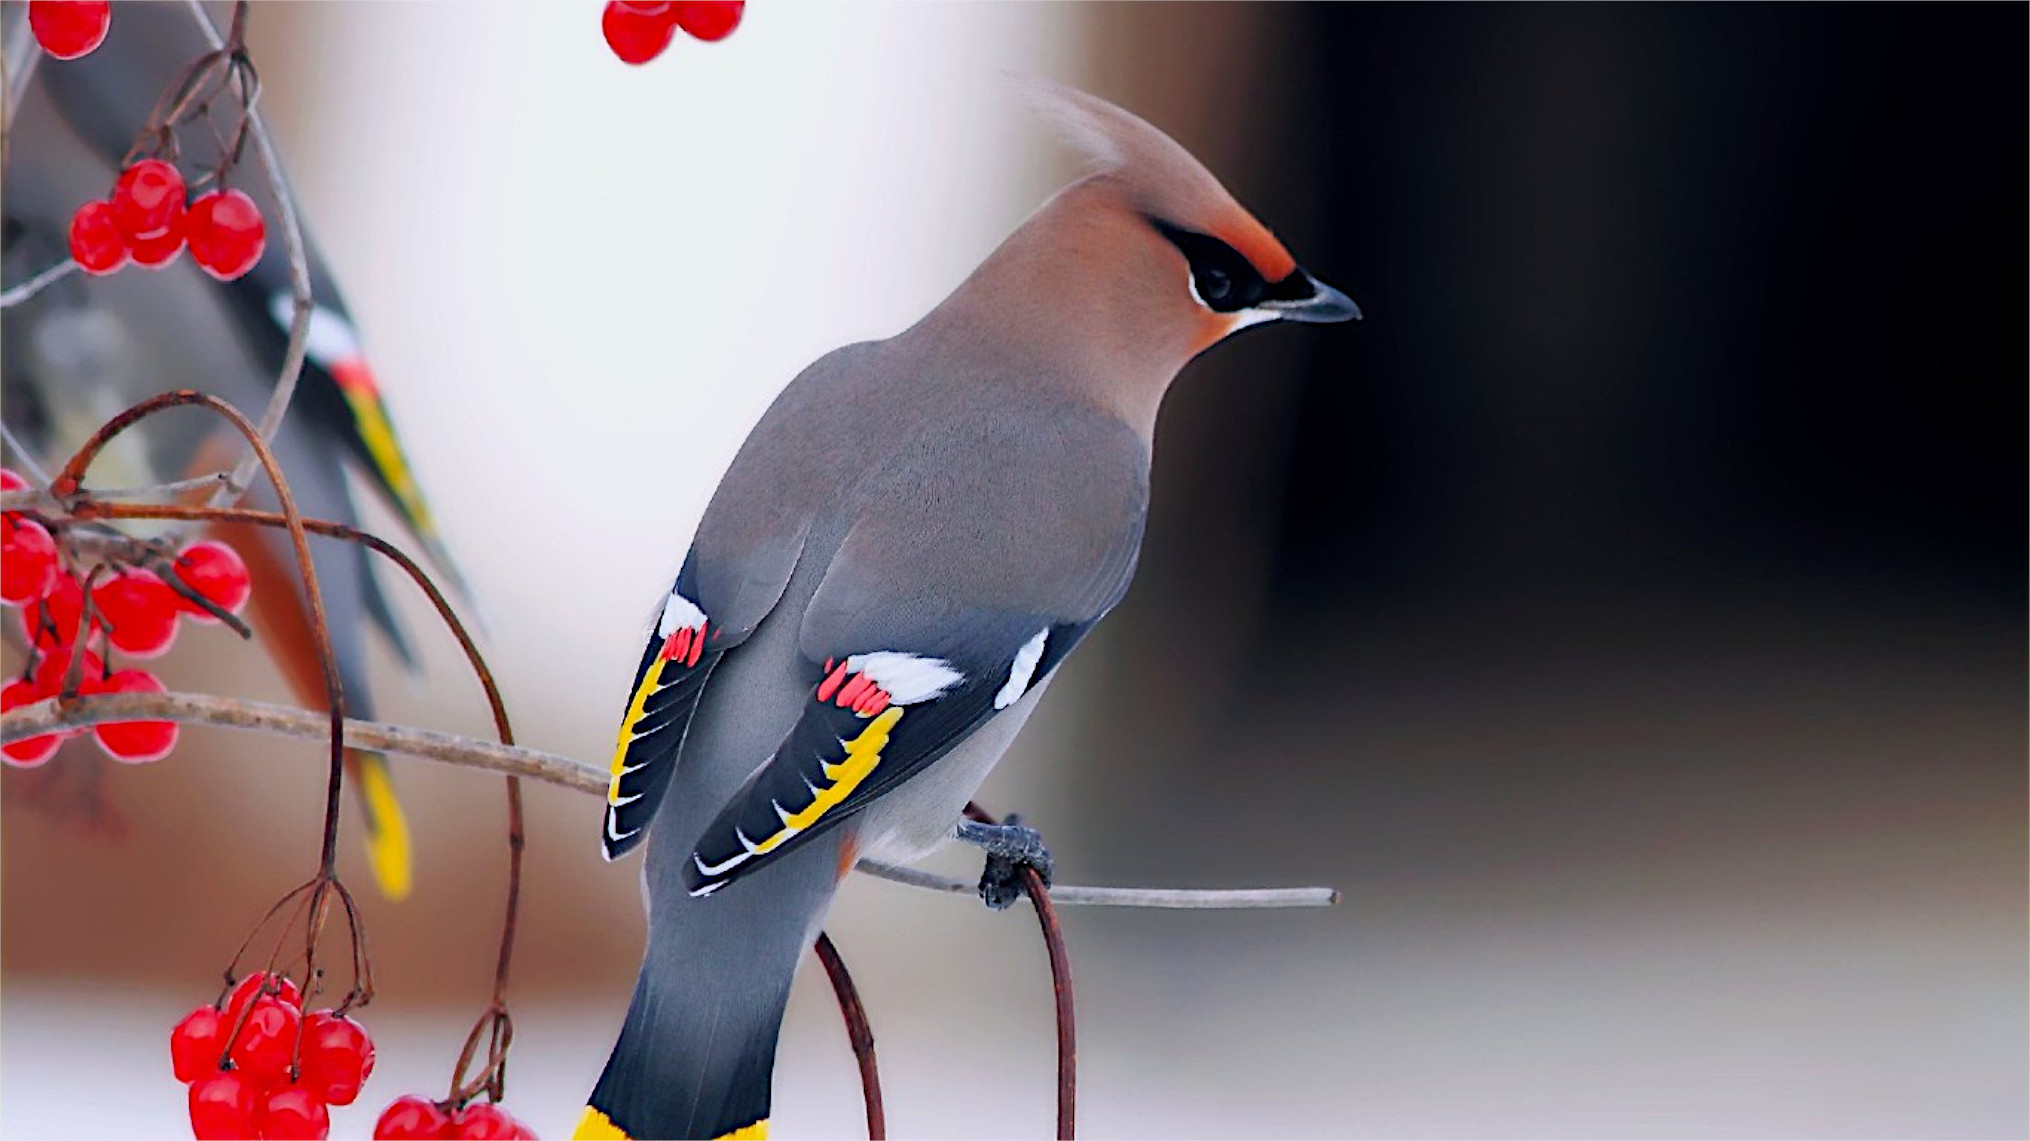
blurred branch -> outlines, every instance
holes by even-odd
[[[79,269],[78,262],[68,257],[62,261],[32,276],[26,281],[0,292],[0,309],[5,309],[32,299],[45,288]]]
[[[0,32],[4,32],[4,54],[0,54],[0,68],[4,68],[4,74],[0,74],[0,97],[5,99],[4,110],[0,110],[0,166],[5,162],[14,118],[41,56],[41,51],[33,36],[25,3],[4,6],[4,18],[0,18]]]
[[[291,402],[303,369],[313,302],[307,255],[293,195],[265,124],[255,105],[257,91],[244,91],[246,122],[263,172],[277,201],[291,289],[292,315],[287,346],[275,387],[257,425],[262,440],[272,441]],[[211,506],[226,506],[236,501],[249,485],[258,461],[251,451],[234,467],[230,482],[212,497]],[[227,43],[200,0],[188,0],[193,17],[215,51],[226,51]],[[238,31],[244,17],[236,14],[234,31]],[[244,45],[235,42],[234,49],[243,51]]]
[[[84,728],[105,722],[155,719],[248,730],[321,742],[328,738],[329,722],[325,715],[293,707],[233,698],[182,693],[87,695],[62,704],[53,699],[9,710],[0,720],[0,744],[63,729]],[[560,755],[419,728],[348,718],[344,722],[345,746],[396,754],[538,780],[590,795],[605,796],[610,778],[603,770]],[[1050,888],[1050,898],[1057,904],[1178,909],[1234,909],[1332,906],[1339,894],[1328,888],[1225,890],[1111,888],[1058,885]],[[861,861],[857,869],[878,878],[947,894],[976,896],[976,885],[916,869]]]

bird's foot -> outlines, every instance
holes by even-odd
[[[1018,816],[1011,814],[1003,824],[987,824],[967,819],[959,822],[956,832],[957,839],[981,847],[987,855],[978,890],[983,902],[993,910],[1006,909],[1025,895],[1018,872],[1025,867],[1035,869],[1045,887],[1052,882],[1053,862],[1039,832],[1020,823]]]

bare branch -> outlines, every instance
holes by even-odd
[[[83,728],[106,722],[156,719],[247,730],[320,742],[328,740],[329,722],[325,715],[293,707],[234,698],[182,693],[97,695],[76,698],[63,705],[52,699],[11,709],[0,720],[0,744],[67,728]],[[418,728],[346,718],[345,745],[533,779],[591,795],[606,796],[609,778],[602,770],[561,755]],[[1332,906],[1339,894],[1328,888],[1229,890],[1153,889],[1056,885],[1049,894],[1055,904],[1173,909],[1240,909]],[[857,869],[878,878],[947,894],[974,897],[977,885],[917,869],[861,861]]]
[[[0,293],[0,309],[5,309],[29,300],[38,294],[46,287],[76,271],[80,268],[75,260],[67,258],[61,262]]]

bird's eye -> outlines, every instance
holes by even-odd
[[[1222,271],[1208,267],[1200,269],[1194,276],[1197,289],[1204,302],[1210,306],[1217,307],[1226,301],[1234,291],[1231,279]]]
[[[1189,266],[1192,290],[1201,304],[1215,312],[1230,313],[1245,309],[1257,303],[1265,293],[1266,285],[1261,276],[1249,262],[1230,246],[1210,236],[1186,230],[1154,218],[1150,221],[1184,256]]]

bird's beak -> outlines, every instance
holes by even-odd
[[[1334,323],[1361,319],[1363,315],[1358,305],[1344,293],[1315,279],[1302,270],[1297,270],[1290,279],[1278,283],[1278,292],[1282,292],[1285,282],[1298,286],[1286,292],[1298,295],[1280,299],[1274,298],[1260,302],[1257,307],[1283,319],[1305,323]]]

